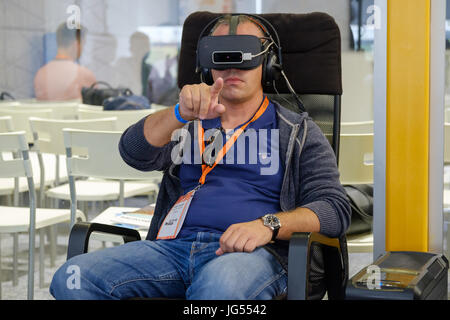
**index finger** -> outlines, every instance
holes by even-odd
[[[218,77],[212,86],[211,85],[210,92],[212,97],[214,98],[218,96],[223,87],[224,83],[222,78],[220,76],[219,79]]]

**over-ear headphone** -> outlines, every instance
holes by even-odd
[[[235,34],[236,29],[239,22],[238,20],[239,16],[245,16],[262,30],[266,38],[267,38],[262,47],[262,52],[265,52],[262,64],[262,86],[272,86],[274,81],[279,79],[281,73],[282,67],[281,46],[278,34],[272,24],[262,17],[251,14],[231,14],[230,26],[230,30],[229,34]],[[210,68],[201,67],[199,61],[199,55],[197,51],[197,61],[196,70],[200,75],[201,81],[211,86],[214,82]],[[198,41],[203,37],[210,34],[212,29],[220,19],[222,19],[226,16],[219,16],[206,25],[200,34]],[[275,36],[275,39],[265,26],[268,25]],[[199,47],[197,43],[197,48]]]

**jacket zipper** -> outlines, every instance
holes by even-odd
[[[288,147],[286,154],[285,172],[284,173],[281,191],[280,194],[281,195],[285,193],[284,190],[286,187],[287,183],[286,183],[289,170],[292,159],[293,149],[294,151],[295,140],[299,130],[300,126],[300,124],[295,124],[291,132],[289,140]],[[284,211],[288,211],[288,208],[286,208],[280,196],[280,206],[283,212]]]

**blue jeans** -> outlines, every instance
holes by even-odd
[[[263,248],[258,248],[251,253],[237,252],[216,256],[215,252],[219,247],[220,234],[200,232],[184,239],[148,241],[137,241],[73,257],[58,269],[53,278],[49,292],[57,299],[126,299],[136,297],[180,298],[200,300],[239,299],[269,299],[287,292],[287,274],[275,257]]]

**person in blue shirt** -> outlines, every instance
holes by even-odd
[[[123,132],[119,147],[122,157],[130,166],[143,171],[162,170],[164,175],[147,239],[74,257],[66,262],[54,275],[50,289],[51,294],[57,299],[125,299],[135,297],[158,297],[196,299],[269,299],[285,295],[287,291],[287,254],[288,242],[293,232],[319,232],[327,236],[336,237],[344,233],[350,223],[350,208],[344,190],[339,182],[339,175],[333,150],[319,128],[305,113],[297,114],[269,101],[262,89],[262,65],[250,70],[232,69],[212,70],[213,84],[193,84],[182,87],[177,106],[151,114]],[[260,26],[245,16],[241,16],[235,34],[263,36]],[[80,272],[80,282],[76,289],[67,289],[67,267],[78,265]],[[224,19],[213,30],[213,36],[228,35],[231,21]],[[178,133],[182,140],[173,140],[174,133]]]

